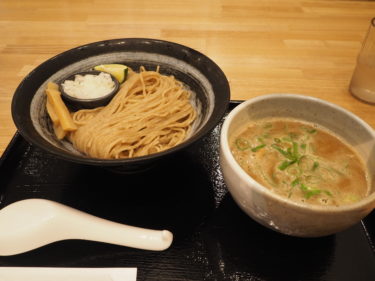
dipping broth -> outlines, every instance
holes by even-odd
[[[316,125],[299,121],[292,119],[269,118],[249,123],[234,134],[229,141],[232,153],[239,164],[248,174],[258,182],[276,193],[295,201],[318,205],[327,205],[338,206],[357,202],[367,195],[369,188],[368,176],[364,164],[353,148],[332,133]]]

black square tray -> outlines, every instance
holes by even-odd
[[[168,229],[174,233],[173,245],[164,252],[153,252],[89,241],[73,240],[57,242],[23,254],[0,258],[0,266],[96,267],[138,267],[138,281],[153,280],[244,280],[375,280],[375,216],[374,211],[360,223],[345,231],[327,237],[310,239],[290,237],[271,231],[255,222],[239,209],[227,191],[218,163],[218,140],[221,123],[207,137],[195,145],[147,171],[137,174],[121,174],[101,168],[76,164],[60,160],[29,144],[17,132],[0,160],[0,208],[19,200],[27,198],[44,198],[54,200],[103,218],[136,226],[158,229]],[[229,110],[239,103],[232,101]]]

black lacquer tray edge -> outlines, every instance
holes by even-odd
[[[0,159],[0,169],[2,169],[6,162],[9,157],[10,152],[11,153],[13,148],[16,144],[18,142],[22,140],[22,136],[20,135],[18,131],[16,131],[11,140],[4,151]]]

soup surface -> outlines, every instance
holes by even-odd
[[[368,192],[368,179],[364,164],[353,148],[331,133],[326,130],[309,123],[302,122],[292,119],[269,118],[247,124],[234,134],[230,140],[231,151],[239,164],[251,177],[274,192],[295,201],[318,205],[331,205],[335,206],[353,203],[366,196]]]

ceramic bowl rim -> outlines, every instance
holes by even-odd
[[[220,146],[224,156],[235,173],[235,176],[240,178],[244,182],[245,182],[248,188],[253,189],[266,196],[281,203],[301,210],[324,213],[337,213],[350,212],[365,208],[369,205],[375,203],[375,191],[361,200],[357,202],[350,204],[338,206],[331,206],[309,205],[290,200],[271,191],[256,181],[244,171],[235,159],[230,150],[228,140],[228,131],[232,122],[240,113],[251,105],[260,101],[264,101],[276,99],[285,99],[290,98],[302,100],[308,103],[313,102],[328,106],[334,110],[342,112],[362,125],[367,131],[371,133],[375,140],[375,132],[370,125],[351,112],[335,104],[318,98],[299,94],[283,93],[272,93],[249,99],[240,104],[228,114],[223,124],[220,136]]]

